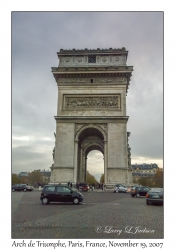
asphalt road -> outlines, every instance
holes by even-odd
[[[146,205],[145,197],[139,198],[132,198],[129,193],[113,193],[112,191],[100,192],[83,192],[84,199],[82,203],[78,205],[74,205],[71,203],[51,203],[47,205],[42,205],[39,198],[40,196],[40,191],[33,191],[31,192],[12,192],[12,239],[163,239],[164,235],[163,214],[163,206]]]

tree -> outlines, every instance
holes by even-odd
[[[163,187],[163,169],[158,169],[153,177],[142,177],[138,178],[137,182],[139,185],[151,187]]]
[[[13,174],[12,172],[12,185],[20,183],[20,179],[17,174]]]
[[[38,183],[43,183],[43,177],[40,171],[41,170],[35,170],[29,174],[28,177],[28,181],[31,185],[35,185],[36,181]]]
[[[94,183],[94,184],[98,183],[98,182],[94,176],[92,175],[87,171],[86,173],[86,177],[87,183],[91,184],[90,185]]]
[[[156,187],[164,188],[163,187],[163,169],[158,169],[154,177],[155,188]]]
[[[100,179],[100,183],[104,183],[104,174],[102,174]]]
[[[140,177],[137,182],[138,182],[138,184],[143,186],[154,187],[154,177]]]

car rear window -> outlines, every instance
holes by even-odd
[[[163,192],[163,189],[159,188],[153,188],[148,191],[150,192]]]

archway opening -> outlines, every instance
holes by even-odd
[[[98,180],[94,182],[99,182],[102,173],[104,173],[104,162],[103,158],[104,152],[104,146],[105,134],[100,127],[94,126],[86,126],[78,135],[78,159],[77,178],[78,182],[88,182],[87,179],[87,171],[92,175],[96,175],[97,179]],[[98,166],[100,167],[101,165],[101,170],[97,170]],[[97,167],[94,165],[98,164]],[[100,161],[101,158],[101,163]]]
[[[87,156],[87,171],[93,176],[94,176],[98,183],[100,183],[101,176],[104,175],[104,157],[102,153],[98,150],[93,150],[89,152]]]

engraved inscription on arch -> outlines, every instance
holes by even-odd
[[[120,103],[121,98],[120,94],[118,94],[116,95],[74,95],[64,95],[63,102],[63,109],[67,110],[72,109],[87,109],[110,108],[119,110],[121,109],[121,105]]]

